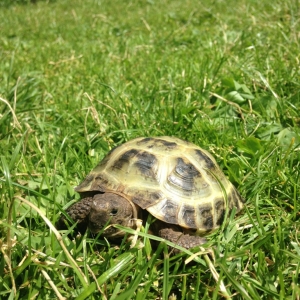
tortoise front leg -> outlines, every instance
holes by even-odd
[[[74,222],[77,222],[77,230],[82,233],[87,229],[88,223],[88,218],[87,218],[90,212],[91,207],[93,203],[93,197],[87,197],[82,199],[78,202],[69,207],[66,211],[66,212]],[[67,221],[64,215],[62,215],[56,224],[56,228],[60,230],[64,230],[68,228],[67,223]]]
[[[164,228],[158,231],[159,236],[167,240],[187,249],[189,249],[200,245],[205,243],[207,241],[206,239],[202,237],[185,234],[179,231],[177,231],[171,228]]]

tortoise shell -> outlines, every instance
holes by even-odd
[[[226,209],[236,208],[237,212],[243,208],[243,199],[235,188],[225,176],[210,153],[203,149],[189,142],[173,137],[163,137],[143,137],[134,139],[111,150],[107,155],[90,173],[86,178],[75,190],[80,193],[95,191],[105,192],[114,191],[124,195],[139,207],[146,210],[156,218],[170,224],[177,224],[184,228],[195,229],[204,233],[219,227],[223,220]]]

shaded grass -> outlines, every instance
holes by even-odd
[[[174,135],[192,142],[212,152],[230,179],[239,189],[247,201],[245,211],[238,217],[231,216],[222,229],[210,235],[208,246],[213,247],[216,259],[214,263],[228,294],[237,299],[299,299],[299,289],[299,123],[299,4],[295,1],[241,1],[237,3],[233,1],[133,1],[63,1],[12,2],[1,1],[2,35],[0,39],[0,92],[1,96],[0,109],[0,220],[1,232],[0,297],[45,299],[58,297],[46,276],[50,277],[60,294],[67,298],[79,298],[92,292],[91,299],[165,299],[173,293],[180,299],[216,299],[221,297],[220,282],[216,282],[202,256],[192,263],[184,264],[189,255],[169,256],[163,245],[153,250],[147,237],[141,237],[146,247],[131,250],[125,240],[118,246],[100,238],[96,239],[87,235],[71,240],[64,233],[63,240],[87,279],[90,286],[85,287],[81,279],[69,264],[56,238],[39,214],[14,198],[19,195],[36,205],[54,225],[62,210],[78,198],[73,189],[112,147],[137,136]]]

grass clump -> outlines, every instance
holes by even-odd
[[[1,248],[0,263],[0,298],[7,299],[71,299],[165,299],[175,296],[179,299],[217,299],[223,297],[235,299],[299,299],[299,259],[300,255],[299,236],[300,101],[299,92],[299,4],[295,1],[214,1],[135,1],[61,1],[0,1],[0,13],[3,33],[0,39],[0,215]],[[96,239],[88,234],[70,240],[65,232],[61,238],[52,226],[66,207],[80,198],[73,189],[110,149],[134,137],[171,135],[188,140],[210,151],[246,200],[245,210],[238,216],[228,216],[228,223],[208,237],[212,255],[203,250],[199,255],[184,253],[170,256],[164,243],[152,249],[147,231],[140,234],[145,247],[130,249],[125,240],[119,245],[112,244],[100,236]]]

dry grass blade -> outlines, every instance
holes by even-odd
[[[68,299],[64,297],[63,297],[59,291],[58,290],[54,283],[49,276],[46,271],[42,269],[41,272],[52,288],[56,295],[57,295],[58,299],[63,300]]]
[[[241,107],[237,104],[229,100],[228,100],[221,96],[215,93],[210,92],[210,95],[215,97],[224,102],[236,108],[240,115],[243,120],[244,120],[244,117],[242,111],[247,112],[245,113],[249,113],[250,112],[246,110]]]
[[[227,291],[224,283],[222,279],[220,279],[220,277],[214,266],[212,262],[207,254],[203,254],[204,258],[216,282],[219,282],[219,285],[220,291],[225,298],[228,299],[232,299],[230,295]]]
[[[69,261],[72,266],[79,277],[80,279],[83,278],[81,281],[84,287],[86,287],[88,282],[87,278],[86,277],[83,273],[74,259],[67,249],[60,234],[49,220],[43,213],[40,209],[30,202],[23,198],[19,196],[16,196],[15,198],[25,203],[39,213],[39,214],[43,219],[50,229],[52,230],[56,237],[58,241]]]
[[[1,241],[0,240],[0,245],[1,251],[3,255],[5,261],[8,267],[12,284],[12,287],[14,295],[16,294],[16,286],[15,282],[11,265],[11,249],[7,244],[7,254],[5,250],[6,247],[4,246],[3,245]]]
[[[3,254],[4,258],[9,269],[9,271],[12,283],[12,287],[14,295],[16,295],[16,286],[13,274],[11,263],[11,254],[12,244],[11,235],[11,231],[10,227],[8,227],[7,236],[7,251],[5,251],[5,248],[1,246],[1,250]],[[12,199],[12,200],[9,207],[8,217],[7,221],[10,226],[12,222],[12,210],[14,202],[14,199]]]
[[[96,277],[92,269],[91,269],[89,265],[87,265],[87,268],[93,278],[98,290],[102,296],[102,298],[103,300],[107,300],[107,298],[105,294],[102,290],[101,287],[100,287]]]
[[[13,119],[13,127],[17,127],[20,131],[22,128],[19,122],[13,109],[7,100],[1,97],[0,96],[0,101],[4,102],[8,107],[11,113],[12,113]]]

